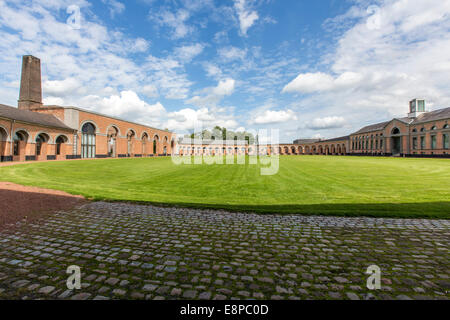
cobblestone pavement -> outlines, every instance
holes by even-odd
[[[450,221],[432,220],[415,220],[261,215],[167,208],[126,204],[95,202],[69,212],[60,212],[38,222],[18,225],[0,233],[0,298],[21,299],[290,299],[449,299],[450,281],[449,260]],[[80,265],[82,273],[82,289],[70,291],[66,286],[66,268],[71,265]],[[370,291],[366,288],[367,268],[375,263],[382,271],[381,290]]]

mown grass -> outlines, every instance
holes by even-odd
[[[170,158],[115,159],[32,163],[0,168],[0,180],[21,184],[61,190],[74,194],[79,194],[94,200],[127,201],[201,208],[212,208],[263,213],[281,213],[360,216],[450,218],[450,160],[441,159],[411,159],[387,158],[300,156],[285,156],[280,158],[279,172],[272,176],[261,176],[260,171],[261,165],[250,165],[247,160],[245,165],[174,165]]]

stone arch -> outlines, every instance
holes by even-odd
[[[81,127],[82,140],[81,143],[81,157],[84,158],[95,158],[96,156],[96,135],[98,128],[93,121],[84,121]]]
[[[111,124],[107,127],[106,132],[107,136],[110,132],[115,132],[117,135],[118,136],[122,135],[121,134],[119,126],[118,126],[114,124]],[[115,130],[112,130],[113,129]]]
[[[51,138],[49,134],[45,132],[41,132],[37,133],[34,140],[35,144],[35,151],[34,153],[36,157],[36,160],[46,160],[47,158],[48,150],[48,146],[51,142]]]
[[[142,155],[147,155],[148,153],[148,147],[149,137],[148,133],[144,131],[141,136],[142,151]]]
[[[159,143],[160,139],[158,135],[159,134],[154,134],[153,139],[153,155],[157,155],[159,151]]]
[[[96,130],[95,134],[100,133],[99,128],[99,127],[96,123],[95,121],[91,120],[84,120],[80,125],[79,131],[82,132],[83,127],[88,123],[92,124]]]
[[[137,138],[136,132],[135,130],[130,128],[130,129],[127,130],[127,155],[130,157],[134,156],[135,152],[134,151],[134,144],[135,146],[134,140],[138,139]]]
[[[58,156],[65,156],[66,154],[66,150],[65,145],[70,141],[68,137],[62,133],[55,138],[55,155]]]
[[[25,129],[16,129],[11,139],[11,141],[13,144],[13,155],[16,159],[15,160],[23,161],[25,160],[26,152],[26,148],[28,143],[31,138],[31,136],[27,130]]]
[[[111,157],[117,157],[117,139],[120,135],[120,130],[117,126],[113,125],[109,125],[107,132],[107,144],[108,156]]]
[[[21,132],[25,134],[27,140],[25,141],[28,143],[32,142],[32,136],[28,130],[23,128],[18,128],[14,130],[14,132],[13,136],[19,132]]]
[[[0,124],[0,162],[3,161],[3,158],[7,152],[6,150],[7,146],[7,143],[9,139],[8,133],[6,129],[2,126]]]
[[[8,132],[5,127],[4,128],[1,124],[0,127],[0,142],[5,142],[9,140],[9,136]]]

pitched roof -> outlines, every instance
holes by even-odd
[[[73,129],[67,126],[61,121],[53,115],[45,114],[40,113],[27,110],[17,109],[19,108],[4,105],[0,104],[0,117],[33,124],[62,129],[74,131]]]
[[[371,125],[364,127],[358,131],[352,134],[358,134],[370,132],[375,131],[383,130],[387,124],[391,122],[392,120],[388,121],[387,121]]]
[[[293,144],[308,144],[315,143],[320,141],[320,139],[298,139],[294,141]]]
[[[349,140],[349,136],[342,136],[344,137],[340,137],[329,139],[318,141],[321,142],[332,142],[336,141]]]
[[[450,119],[450,107],[433,111],[425,113],[416,118],[412,123],[413,124],[423,123],[426,122],[439,120],[446,119]]]

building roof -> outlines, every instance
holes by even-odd
[[[47,109],[71,109],[96,115],[109,118],[112,119],[125,122],[132,124],[146,127],[152,129],[165,132],[172,133],[174,133],[172,131],[163,129],[156,128],[151,126],[131,121],[112,116],[94,111],[82,108],[71,106],[48,105],[45,105],[41,107]]]
[[[246,140],[221,140],[199,139],[194,139],[183,137],[179,142],[180,145],[201,145],[222,146],[228,147],[239,146],[244,146],[249,144]]]
[[[49,127],[67,130],[73,131],[75,130],[67,126],[61,121],[53,115],[40,113],[27,110],[19,109],[18,108],[0,104],[0,117],[27,123],[39,125]]]
[[[342,136],[344,137],[340,137],[329,139],[318,141],[321,142],[333,142],[338,141],[349,140],[350,136]]]
[[[320,139],[298,139],[294,141],[293,144],[306,144],[315,143],[320,141]]]
[[[376,131],[383,130],[387,124],[391,122],[392,120],[388,121],[387,121],[371,125],[364,127],[358,131],[352,134],[359,134]]]
[[[417,124],[426,122],[439,120],[446,119],[450,119],[450,107],[433,111],[424,113],[417,117],[412,123],[413,124]]]

